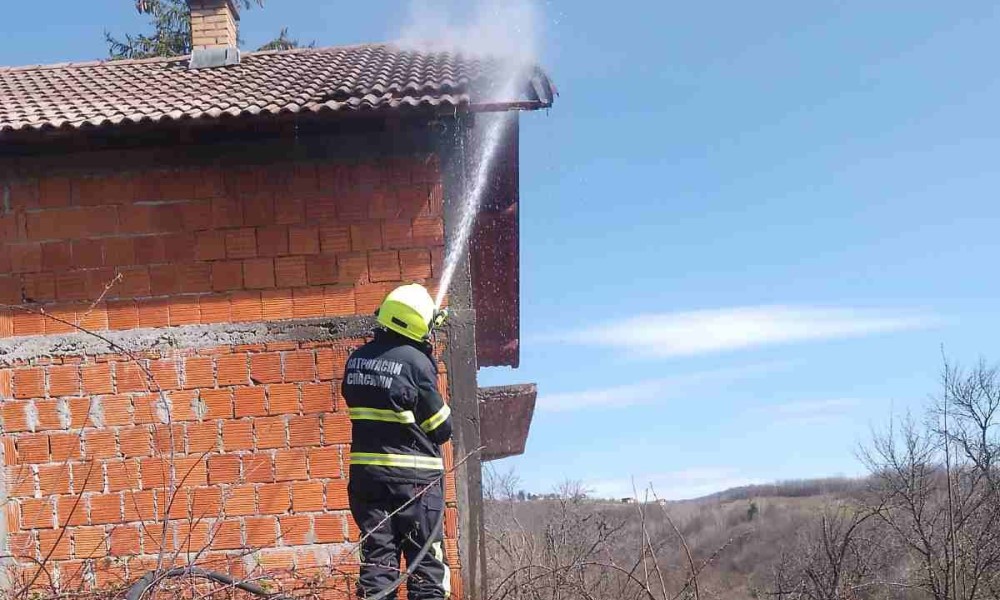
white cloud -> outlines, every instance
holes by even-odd
[[[700,497],[735,487],[764,483],[764,480],[748,477],[738,469],[710,467],[689,469],[672,472],[646,475],[629,478],[601,480],[586,482],[585,487],[591,491],[593,496],[603,498],[618,498],[633,497],[637,492],[640,498],[645,498],[648,490],[652,490],[658,499],[671,500],[680,500]],[[653,497],[651,492],[648,497],[651,501]]]
[[[770,373],[787,367],[792,363],[786,362],[771,362],[744,366],[687,373],[669,377],[645,380],[616,386],[550,394],[542,394],[538,401],[538,409],[549,411],[566,411],[593,408],[614,408],[651,403],[677,397],[704,394],[714,386],[722,385],[738,380]]]
[[[810,425],[825,424],[845,418],[851,410],[861,405],[861,400],[849,398],[831,399],[793,402],[763,407],[762,410],[774,416],[779,424]]]
[[[762,306],[703,310],[635,316],[563,335],[548,336],[545,341],[619,348],[652,357],[667,358],[699,355],[789,343],[856,337],[884,333],[927,328],[939,321],[932,315],[907,311],[880,311],[850,308],[826,308],[783,306]]]

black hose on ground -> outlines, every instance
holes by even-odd
[[[148,589],[154,584],[163,579],[187,576],[210,580],[271,600],[292,600],[289,596],[271,593],[257,585],[250,583],[238,581],[228,575],[191,566],[189,567],[175,567],[163,572],[151,571],[134,583],[129,589],[124,600],[140,600]],[[411,576],[416,567],[423,561],[440,534],[443,526],[445,512],[443,509],[429,537],[405,572],[390,586],[366,600],[383,600],[392,594]]]

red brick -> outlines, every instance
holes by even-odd
[[[101,463],[93,460],[85,460],[87,461],[72,464],[73,484],[73,493],[104,492],[105,487],[104,478],[104,472]]]
[[[259,226],[274,223],[274,196],[268,193],[261,193],[242,198],[243,210],[243,217],[244,225],[251,226]]]
[[[36,483],[35,476],[30,465],[9,466],[6,470],[6,490],[11,497],[34,497],[35,493]],[[45,467],[44,465],[38,468],[40,472]],[[68,490],[68,478],[66,487]],[[53,493],[61,493],[57,491]]]
[[[105,363],[101,364],[89,365],[81,367],[83,387],[84,392],[88,394],[106,394],[113,393],[112,378],[112,363]]]
[[[346,444],[350,443],[352,430],[351,423],[346,413],[342,412],[335,412],[323,414],[324,430],[324,441],[328,444]]]
[[[115,430],[89,430],[84,433],[84,439],[85,457],[89,459],[104,459],[114,457],[118,455]]]
[[[223,496],[224,501],[225,513],[226,517],[245,516],[257,514],[256,501],[255,502],[256,494],[254,486],[234,486],[228,489]]]
[[[151,439],[149,430],[145,427],[135,427],[137,428],[122,429],[119,434],[119,440],[122,455],[127,458],[138,457],[145,457],[151,455]]]
[[[179,290],[184,293],[204,293],[212,290],[212,265],[208,263],[191,263],[179,265],[177,271]]]
[[[400,281],[401,275],[399,253],[396,251],[374,251],[369,253],[369,276],[372,282],[396,281]]]
[[[21,525],[26,529],[50,529],[55,527],[53,516],[53,505],[51,499],[47,498],[43,499],[35,499],[27,498],[19,501],[21,509]]]
[[[48,557],[49,560],[64,560],[70,558],[71,554],[71,536],[69,531],[65,531],[61,530],[45,530],[39,531],[39,547],[42,557]],[[32,552],[29,557],[34,558],[34,553]]]
[[[230,299],[225,295],[214,295],[210,296],[200,296],[201,322],[205,324],[227,323],[232,321]]]
[[[214,365],[211,357],[190,357],[184,360],[184,372],[185,376],[184,389],[203,388],[210,388],[215,386]]]
[[[350,229],[351,241],[351,249],[355,251],[360,251],[377,250],[383,247],[381,223],[377,221],[373,221],[355,225],[351,225]]]
[[[112,524],[122,522],[123,515],[122,508],[122,499],[120,494],[96,494],[89,497],[90,511],[90,523],[96,525]]]
[[[321,479],[327,479],[338,478],[342,476],[341,466],[340,449],[334,446],[328,446],[320,448],[313,448],[308,450],[309,464],[309,470],[312,478]]]
[[[277,542],[276,517],[248,517],[245,521],[247,546],[253,548],[260,548],[274,546]]]
[[[75,556],[80,559],[99,558],[103,557],[107,555],[107,537],[103,527],[81,527],[74,530],[73,534],[75,549]]]
[[[294,447],[318,446],[320,443],[320,433],[321,429],[319,416],[313,415],[314,416],[291,417],[289,420],[289,433],[290,445]]]
[[[288,234],[289,248],[289,253],[293,255],[301,255],[318,254],[320,250],[319,228],[313,226],[294,226],[289,228]]]
[[[201,391],[200,396],[205,411],[203,419],[233,418],[233,394],[232,390],[226,389],[210,389]]]
[[[212,290],[219,291],[242,290],[243,286],[243,265],[242,261],[219,261],[211,264],[212,272]]]
[[[369,275],[368,270],[368,258],[366,254],[337,254],[338,268],[338,272],[337,281],[342,284],[362,284],[368,282]]]
[[[266,408],[265,387],[243,387],[235,389],[235,397],[234,401],[235,415],[238,418],[249,416],[263,416],[267,414]]]
[[[126,526],[128,527],[117,527],[113,529],[110,535],[110,556],[130,556],[140,554],[140,531],[138,527]]]
[[[257,449],[267,449],[284,448],[286,443],[286,424],[283,417],[267,417],[255,419],[254,425]]]
[[[323,510],[325,505],[324,494],[324,487],[322,483],[315,481],[296,481],[291,484],[292,488],[292,510],[297,513],[310,512],[317,512]]]
[[[312,543],[313,538],[311,517],[298,515],[279,517],[279,523],[281,531],[281,540],[284,545],[304,545]]]
[[[299,412],[299,397],[298,386],[295,384],[277,384],[268,386],[268,401],[269,413],[272,415],[294,414]]]
[[[3,405],[3,418],[4,430],[11,434],[20,431],[27,431],[33,428],[33,423],[28,423],[28,412],[30,409],[30,403],[24,400],[7,400]]]
[[[67,269],[74,265],[72,257],[71,246],[70,242],[66,241],[59,241],[57,242],[49,242],[41,244],[41,261],[42,269],[49,271],[58,271]]]
[[[326,486],[326,505],[328,510],[345,510],[349,508],[349,504],[347,490],[347,479],[335,479],[328,482]]]
[[[168,413],[165,402],[164,393],[156,393],[154,394],[147,394],[137,395],[133,397],[134,410],[133,417],[136,425],[160,423]]]
[[[244,322],[257,321],[261,320],[263,314],[262,309],[261,294],[258,292],[238,292],[231,294],[232,313],[231,317],[233,322]]]
[[[78,395],[81,391],[80,371],[76,365],[71,366],[57,366],[49,367],[48,371],[49,379],[49,395],[58,397],[63,396]]]
[[[154,457],[152,458],[143,458],[140,462],[140,470],[142,482],[142,490],[148,490],[158,488],[164,488],[169,485],[171,468],[169,459]]]
[[[137,328],[139,324],[138,313],[138,307],[136,301],[112,301],[107,303],[109,329],[114,330],[125,330]]]
[[[263,257],[274,257],[286,255],[289,251],[288,228],[281,226],[271,227],[258,228],[256,232],[257,244],[257,255]]]
[[[226,258],[226,232],[222,231],[201,231],[196,234],[195,249],[195,259],[201,261],[218,260]]]
[[[170,301],[165,299],[145,299],[138,301],[139,322],[139,326],[149,328],[160,328],[169,326],[169,311]]]
[[[401,277],[403,281],[418,281],[430,279],[432,277],[431,258],[431,252],[425,249],[412,249],[410,250],[402,250],[399,254]]]
[[[217,359],[218,377],[218,383],[221,386],[236,385],[247,385],[249,382],[249,368],[246,354],[235,354],[235,355],[221,356]]]
[[[334,410],[333,397],[332,389],[330,384],[306,384],[302,386],[302,412],[306,414],[315,413],[329,412]],[[320,377],[322,380],[322,360],[319,360],[321,356],[317,351],[317,362],[321,365],[320,372]]]
[[[191,500],[191,514],[194,519],[222,517],[222,493],[220,489],[215,487],[208,488],[195,488],[192,493]]]
[[[275,475],[276,481],[299,481],[308,479],[306,454],[304,450],[297,449],[295,450],[280,450],[275,453],[274,461],[275,467]]]
[[[219,445],[219,436],[217,423],[213,421],[206,423],[191,423],[186,425],[186,434],[188,445],[187,452],[191,454],[201,454],[213,450],[217,450]]]
[[[52,433],[49,437],[51,448],[51,458],[53,462],[58,462],[81,458],[81,453],[80,434],[76,433]]]
[[[337,260],[337,255],[319,255],[306,258],[306,271],[307,281],[309,285],[313,286],[338,283],[339,274]]]
[[[164,236],[165,256],[166,261],[179,264],[193,263],[196,259],[195,247],[196,243],[196,237],[194,233],[188,232],[181,232],[179,233],[172,233]]]
[[[307,287],[293,289],[293,314],[295,318],[314,318],[324,316],[325,312],[324,296],[322,288],[314,287]]]
[[[36,400],[34,402],[36,417],[36,431],[47,431],[64,429],[60,408],[60,401],[54,400]]]
[[[269,290],[262,292],[263,316],[265,320],[273,320],[290,319],[294,317],[293,301],[291,291],[286,289],[280,290]]]
[[[244,480],[250,483],[265,483],[274,481],[272,461],[271,456],[264,454],[249,455],[244,462]]]
[[[253,444],[252,421],[228,421],[223,423],[222,435],[223,437],[223,446],[226,451],[252,450]]]
[[[152,295],[171,295],[180,292],[180,282],[177,264],[162,264],[149,267],[150,287],[150,291]],[[156,259],[149,262],[163,262],[165,259]]]
[[[57,497],[56,507],[57,527],[84,525],[87,523],[87,506],[86,499],[78,494],[71,496],[63,496]]]
[[[37,243],[31,243],[27,244],[12,244],[8,245],[12,273],[22,273],[37,272],[42,270],[42,251],[41,244]]]
[[[174,459],[175,465],[175,474],[178,487],[186,488],[196,486],[202,486],[207,485],[207,460],[203,457],[180,457]]]
[[[33,398],[40,398],[45,396],[45,374],[43,369],[39,368],[27,368],[14,371],[14,393],[15,397],[24,399]]]
[[[315,355],[310,351],[293,352],[285,353],[283,357],[284,367],[284,380],[287,382],[295,382],[312,381],[316,378]]]
[[[227,231],[225,240],[226,250],[226,257],[230,259],[243,259],[255,257],[257,252],[257,244],[255,230],[251,228]]]
[[[275,283],[277,287],[298,287],[307,285],[308,279],[306,265],[306,260],[304,256],[287,256],[274,259],[275,277]]]
[[[127,237],[119,237],[102,240],[78,240],[73,242],[73,257],[78,266],[99,266],[120,267],[136,264],[135,238]],[[87,262],[93,262],[96,258],[96,264],[83,264],[78,255],[82,255],[86,257]]]
[[[257,498],[258,512],[261,514],[286,514],[290,509],[290,485],[286,483],[275,483],[273,484],[266,484],[258,486],[257,493]]]
[[[250,360],[250,377],[253,382],[258,384],[271,383],[276,383],[282,381],[282,376],[281,355],[277,353],[264,353],[260,354],[252,354]]]
[[[148,521],[156,518],[156,512],[154,506],[154,493],[151,491],[125,491],[123,495],[124,519],[125,522]]]
[[[170,325],[174,326],[198,324],[201,320],[200,307],[198,298],[190,296],[182,296],[172,300],[168,306],[169,312]]]
[[[150,388],[148,374],[144,371],[145,364],[140,365],[136,363],[127,362],[116,364],[116,376],[117,390],[120,394],[136,392],[147,392]]]
[[[237,455],[228,454],[226,455],[215,455],[207,457],[209,483],[212,485],[223,483],[229,484],[238,482],[240,478],[240,457]]]
[[[342,516],[338,515],[323,514],[314,516],[314,521],[315,543],[340,543],[345,541],[344,528],[344,521]]]
[[[155,360],[148,363],[148,369],[153,379],[151,387],[155,391],[171,391],[179,388],[179,381],[178,362],[174,360]]]
[[[39,488],[42,496],[70,493],[70,464],[58,464],[56,465],[40,465],[38,468],[38,474]],[[82,481],[77,483],[82,485]],[[101,467],[97,467],[98,471]]]
[[[123,461],[109,461],[106,465],[108,488],[109,492],[115,492],[127,490],[139,489],[139,469],[138,462],[131,460],[125,460]]]
[[[336,225],[328,225],[320,228],[320,244],[322,253],[327,254],[335,254],[347,252],[351,250],[350,228],[346,226]]]
[[[275,285],[275,266],[274,259],[268,258],[246,259],[243,264],[243,277],[245,287],[249,289],[258,289],[273,288]]]
[[[241,525],[239,521],[235,520],[228,520],[226,521],[217,522],[212,533],[212,548],[225,550],[243,548]]]
[[[23,288],[23,298],[31,302],[41,303],[54,301],[57,299],[56,284],[56,277],[51,273],[30,273],[22,276]],[[32,331],[23,331],[19,330],[18,335],[31,335]],[[19,316],[26,316],[33,313],[20,313]],[[44,317],[39,315],[40,319]]]

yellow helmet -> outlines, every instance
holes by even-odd
[[[398,287],[388,294],[377,311],[377,320],[381,325],[399,334],[416,341],[423,341],[429,336],[432,326],[440,325],[443,320],[443,313],[437,310],[434,301],[429,293],[421,284],[409,284]]]

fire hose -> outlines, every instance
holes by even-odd
[[[269,592],[263,588],[251,583],[238,581],[229,575],[192,566],[171,568],[163,572],[153,571],[147,573],[130,587],[124,600],[141,600],[150,587],[164,579],[182,577],[186,576],[210,580],[270,600],[291,600],[291,597],[283,594]],[[445,511],[442,511],[427,540],[407,568],[389,587],[366,599],[367,600],[383,600],[395,592],[413,573],[416,568],[424,559],[442,531]]]

